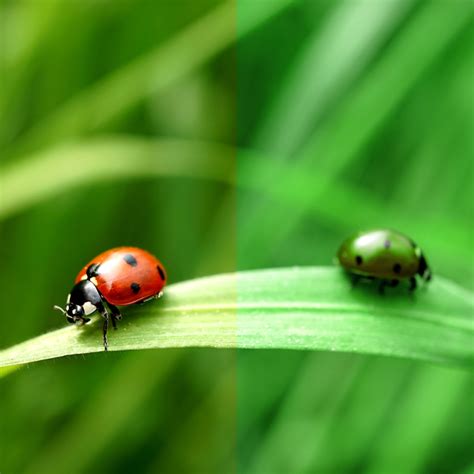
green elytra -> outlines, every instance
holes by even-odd
[[[387,285],[396,286],[400,280],[409,279],[410,283],[410,289],[414,290],[416,286],[416,274],[426,281],[431,280],[431,271],[421,250],[411,239],[396,231],[385,229],[376,229],[355,234],[344,241],[338,251],[337,257],[342,267],[357,278],[362,277],[382,280],[381,290]]]

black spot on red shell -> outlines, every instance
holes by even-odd
[[[137,266],[137,261],[135,257],[131,254],[125,254],[123,257],[123,258],[125,262],[133,267]]]
[[[393,268],[394,273],[398,273],[397,274],[401,272],[401,265],[399,263],[395,263],[393,267]]]
[[[162,280],[166,280],[166,276],[163,269],[160,265],[156,265],[158,266],[156,267],[159,274]]]
[[[130,286],[130,287],[134,294],[137,294],[140,290],[141,288],[139,284],[135,282],[133,282]]]
[[[363,262],[363,260],[361,256],[359,255],[358,254],[355,258],[355,260],[357,265],[361,265]]]
[[[384,244],[384,248],[387,249],[389,249],[391,245],[391,241],[388,239],[386,240],[385,240]]]

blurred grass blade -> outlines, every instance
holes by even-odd
[[[275,16],[282,12],[296,3],[294,0],[273,0],[270,2],[256,2],[253,0],[240,0],[236,3],[238,28],[236,32],[239,38],[242,37],[251,32],[267,21],[271,20]]]
[[[127,180],[160,176],[183,176],[233,182],[234,178],[234,153],[230,147],[194,141],[165,139],[151,140],[122,136],[105,138],[79,143],[63,144],[2,168],[2,198],[0,202],[0,219],[7,217],[32,205],[54,196],[73,187],[96,182],[121,179]]]
[[[393,359],[389,361],[385,358],[373,358],[366,366],[361,374],[353,383],[350,396],[345,405],[331,421],[331,425],[319,446],[318,450],[312,450],[307,460],[311,472],[328,472],[337,458],[341,471],[349,470],[350,466],[361,465],[366,454],[370,452],[381,426],[385,427],[386,416],[400,400],[409,375],[413,371],[414,365],[398,360]],[[419,366],[422,372],[426,367],[432,367],[423,364]],[[440,370],[454,370],[444,368],[436,367]],[[334,439],[339,440],[335,446]],[[365,409],[370,405],[370,410]]]
[[[425,466],[426,460],[432,459],[432,454],[443,442],[446,438],[446,428],[451,420],[456,408],[463,401],[463,396],[472,384],[469,373],[458,371],[441,371],[436,367],[426,367],[407,387],[407,395],[393,408],[391,421],[385,425],[385,429],[372,444],[373,453],[370,464],[365,471],[368,474],[376,474],[390,471],[391,466],[397,465],[402,472],[411,473],[430,472],[429,466]],[[410,436],[405,436],[407,424],[410,428]],[[418,423],[411,423],[415,418]]]
[[[153,363],[153,370],[150,369],[149,353],[137,353],[135,357],[126,359],[114,365],[104,379],[102,385],[91,387],[87,399],[83,403],[81,410],[72,415],[58,430],[48,444],[42,449],[37,457],[32,459],[25,473],[50,473],[53,461],[55,466],[55,472],[68,472],[69,474],[85,472],[91,472],[90,464],[108,448],[119,430],[133,422],[134,416],[138,407],[145,402],[150,392],[167,378],[186,352],[180,351],[164,351],[160,356],[160,363]],[[95,432],[96,440],[88,449],[71,464],[68,447],[78,439],[86,439],[90,432]],[[114,396],[124,389],[124,375],[130,387],[140,387],[140,390],[131,390],[128,394],[126,403],[119,397]],[[97,417],[94,407],[102,406],[101,417]]]
[[[101,182],[162,177],[185,177],[220,181],[234,184],[236,171],[235,156],[246,158],[239,165],[239,184],[241,188],[263,192],[276,201],[276,206],[288,205],[292,207],[292,214],[305,207],[320,218],[334,225],[364,228],[376,225],[385,226],[388,222],[395,228],[408,229],[413,236],[430,235],[429,242],[423,242],[423,246],[429,255],[435,254],[439,266],[452,269],[452,273],[460,272],[460,264],[470,257],[470,234],[464,231],[458,220],[426,215],[421,222],[416,213],[400,212],[399,208],[390,209],[378,202],[373,195],[344,182],[335,181],[330,189],[323,192],[320,200],[311,200],[315,188],[319,189],[325,179],[319,175],[307,174],[281,160],[270,161],[267,155],[244,149],[236,150],[229,146],[213,142],[162,138],[154,139],[123,135],[116,135],[79,143],[73,142],[57,146],[0,168],[1,182],[0,221],[77,187]],[[285,182],[286,186],[261,187],[260,175],[272,176],[275,182]],[[228,242],[230,237],[228,221],[222,227],[222,241]],[[235,205],[232,198],[223,208],[221,219],[228,219],[230,205]],[[216,241],[210,241],[210,253],[216,256]],[[462,270],[469,282],[472,271]],[[443,236],[435,231],[444,225]],[[224,250],[229,247],[228,243],[221,246]],[[211,261],[207,258],[203,258],[206,263]],[[239,232],[244,223],[239,224]],[[353,212],[346,212],[351,207]]]
[[[284,465],[288,467],[288,472],[297,473],[317,472],[307,468],[307,456],[317,455],[317,449],[331,422],[347,399],[354,381],[363,371],[366,360],[359,358],[354,358],[349,361],[342,358],[334,365],[329,362],[322,362],[318,354],[313,354],[305,363],[298,377],[295,381],[278,412],[275,416],[255,459],[250,463],[250,467],[245,471],[251,474],[258,474],[266,472],[279,472],[278,467]],[[314,377],[317,373],[319,378],[323,380],[331,397],[327,397],[327,393],[323,391],[316,393],[308,389],[307,381]],[[314,413],[323,404],[324,412],[317,423],[306,415],[309,413]],[[288,443],[287,439],[293,439],[294,443]],[[345,373],[342,380],[340,373]]]
[[[13,372],[22,367],[22,365],[10,365],[6,366],[0,367],[0,378],[1,378]]]
[[[451,270],[452,274],[462,273],[466,282],[465,286],[469,286],[474,270],[470,267],[465,268],[464,263],[470,258],[472,245],[471,234],[465,230],[464,219],[456,218],[454,212],[447,216],[442,217],[425,212],[423,220],[419,219],[420,209],[406,203],[405,208],[398,206],[389,206],[376,198],[376,194],[360,187],[352,185],[349,181],[340,179],[333,182],[330,189],[324,187],[325,177],[320,174],[305,173],[297,167],[282,160],[269,160],[266,155],[256,153],[252,150],[238,150],[239,159],[244,157],[244,161],[239,161],[238,170],[238,185],[247,189],[259,192],[266,198],[271,198],[270,204],[276,207],[289,206],[289,217],[306,208],[320,223],[324,222],[344,230],[358,228],[385,227],[389,226],[397,229],[405,229],[424,249],[427,254],[436,255],[437,267]],[[260,177],[264,174],[271,176],[274,183],[285,183],[285,186],[271,186],[262,188]],[[314,192],[322,187],[320,199],[312,199]],[[437,231],[442,225],[443,229],[442,235]],[[244,219],[239,228],[239,233],[245,223]],[[419,177],[417,187],[421,187],[421,178]],[[260,228],[260,232],[270,238]],[[419,197],[419,203],[424,201]]]
[[[79,135],[83,132],[100,129],[122,115],[145,99],[161,91],[201,66],[234,43],[238,36],[243,36],[249,33],[289,6],[292,0],[280,0],[272,2],[262,2],[258,8],[244,9],[246,14],[242,15],[242,24],[238,31],[236,25],[236,5],[234,1],[225,1],[162,44],[154,49],[100,80],[92,86],[76,95],[28,132],[20,143],[20,151],[63,138]]]
[[[233,2],[225,2],[175,35],[168,41],[102,79],[89,88],[78,94],[37,125],[25,138],[27,147],[78,134],[84,131],[98,129],[125,112],[145,98],[171,84],[205,62],[231,44],[235,40],[234,13],[235,7]]]
[[[260,224],[262,215],[266,215],[266,227],[272,230],[272,243],[275,248],[285,241],[306,214],[314,201],[322,201],[323,194],[328,191],[349,163],[354,164],[361,150],[389,119],[416,84],[436,61],[443,55],[448,47],[464,30],[472,19],[472,12],[459,8],[451,9],[443,2],[425,4],[404,28],[402,33],[389,46],[383,56],[364,76],[362,81],[350,91],[348,96],[314,132],[297,154],[299,161],[298,167],[301,173],[321,176],[321,182],[304,204],[282,220],[280,215],[269,212],[264,206],[253,206],[250,212],[246,213],[246,218],[240,231],[242,254],[254,252],[254,256],[265,255],[264,249],[268,246],[268,237],[261,229]],[[256,175],[254,179],[260,181],[262,188],[270,186],[287,186],[286,181],[280,184],[263,176]],[[253,262],[258,263],[255,256]]]
[[[304,137],[310,132],[310,125],[319,121],[333,100],[347,89],[348,85],[354,82],[360,72],[367,69],[370,62],[410,8],[413,0],[370,2],[343,2],[337,3],[322,28],[316,27],[312,35],[305,43],[268,112],[256,140],[257,146],[269,151],[277,152],[283,156],[291,156]]]
[[[472,315],[474,306],[472,294],[439,276],[426,288],[421,288],[411,297],[405,287],[380,295],[369,284],[353,289],[339,268],[308,267],[286,269],[253,271],[203,278],[173,285],[168,288],[164,299],[156,303],[125,309],[126,316],[119,330],[110,334],[110,347],[112,351],[175,347],[265,348],[310,349],[376,354],[461,365],[472,364],[474,351]],[[0,352],[0,366],[16,365],[75,354],[82,354],[103,351],[99,317],[93,323],[83,328],[66,327],[30,340]]]

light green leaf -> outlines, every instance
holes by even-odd
[[[384,295],[379,294],[374,286],[361,284],[354,289],[339,267],[308,267],[251,271],[203,278],[168,286],[163,300],[136,307],[124,308],[125,317],[117,331],[109,334],[110,351],[176,347],[258,348],[308,349],[376,354],[460,365],[472,364],[474,352],[472,315],[474,306],[472,294],[439,276],[427,286],[410,295],[405,286],[395,289],[389,288]],[[27,363],[70,355],[103,351],[100,327],[101,323],[97,316],[92,323],[82,328],[66,327],[35,338],[0,352],[0,367]]]

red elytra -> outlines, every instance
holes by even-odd
[[[94,268],[89,279],[97,288],[106,301],[114,305],[124,306],[140,302],[159,294],[166,283],[166,274],[162,263],[150,253],[142,249],[134,247],[119,247],[103,252],[93,259],[80,271],[76,278],[75,284],[87,278],[87,269]]]
[[[122,316],[118,306],[124,306],[147,301],[162,296],[162,289],[166,283],[166,274],[162,263],[155,257],[145,250],[134,247],[119,247],[107,251],[100,254],[92,260],[80,271],[68,296],[65,308],[54,306],[54,308],[62,312],[66,317],[67,322],[75,325],[82,326],[91,320],[88,316],[98,311],[103,318],[103,339],[104,349],[108,351],[108,328],[110,320],[115,330]]]

